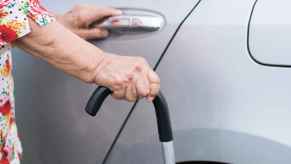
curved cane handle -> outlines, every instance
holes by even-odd
[[[155,109],[158,126],[159,137],[161,142],[166,142],[171,141],[173,140],[173,136],[172,131],[170,119],[168,105],[166,101],[166,100],[161,92],[159,92],[159,93],[153,101],[153,102]],[[107,88],[101,86],[96,89],[93,93],[88,102],[85,109],[88,114],[92,116],[96,116],[106,98],[113,92]]]

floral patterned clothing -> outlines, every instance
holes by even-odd
[[[22,37],[30,32],[29,20],[27,19],[29,18],[34,21],[39,25],[43,26],[55,20],[49,12],[40,5],[39,0],[0,0],[0,164],[20,164],[20,157],[22,153],[22,149],[17,132],[17,129],[15,121],[14,100],[13,89],[12,64],[11,49],[11,43],[18,38]]]

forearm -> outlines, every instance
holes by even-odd
[[[57,22],[54,22],[45,27],[40,27],[32,22],[31,23],[32,32],[28,35],[17,40],[16,45],[34,56],[38,57],[46,61],[51,64],[57,68],[86,82],[93,82],[95,78],[95,72],[98,65],[103,59],[103,52],[99,49],[93,45],[80,38],[74,34]]]

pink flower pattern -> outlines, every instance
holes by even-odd
[[[14,101],[14,96],[13,94],[14,90],[12,72],[12,66],[11,45],[16,39],[24,36],[30,32],[30,28],[28,18],[34,20],[38,25],[43,26],[55,20],[53,16],[44,8],[40,4],[39,0],[0,0],[0,164],[19,164],[22,153],[22,148],[21,143],[18,136],[16,124],[15,120]]]

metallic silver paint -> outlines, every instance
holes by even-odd
[[[291,23],[290,16],[291,12],[289,8],[290,4],[290,1],[282,0],[278,0],[274,1],[270,0],[259,0],[256,4],[251,23],[250,34],[250,49],[253,55],[258,61],[269,64],[274,64],[289,65],[291,68],[291,59],[289,53],[291,50],[290,44],[291,40]]]
[[[291,163],[291,134],[289,130],[291,111],[290,95],[291,91],[291,69],[265,67],[254,63],[249,57],[246,44],[247,36],[247,25],[254,0],[233,1],[225,0],[204,0],[188,20],[178,34],[158,70],[161,77],[163,91],[169,103],[174,130],[176,154],[177,161],[208,160],[212,161],[231,162],[235,164],[262,164]],[[160,156],[161,150],[156,146],[158,142],[155,121],[152,117],[153,108],[148,103],[143,101],[138,106],[122,136],[119,140],[118,145],[112,155],[110,164],[119,163],[135,163],[144,164],[163,163]]]
[[[291,90],[291,69],[264,67],[253,62],[248,55],[246,42],[247,24],[252,5],[254,0],[231,1],[227,0],[203,0],[197,9],[187,21],[178,34],[167,53],[158,70],[162,81],[162,89],[169,103],[174,130],[177,161],[196,160],[211,160],[241,164],[258,164],[290,163],[291,157],[291,134],[288,130],[290,122],[291,108],[290,94]],[[55,163],[59,164],[100,163],[120,124],[131,106],[129,103],[110,100],[105,102],[102,112],[94,119],[87,116],[83,110],[85,103],[93,88],[56,71],[43,62],[24,56],[22,52],[15,51],[17,116],[19,126],[25,149],[24,164],[48,164]],[[141,100],[110,157],[108,164],[154,164],[163,163],[162,152],[158,139],[153,107],[150,103]],[[107,50],[124,54],[142,55],[148,59],[151,65],[155,63],[177,25],[178,20],[181,20],[196,1],[156,1],[103,0],[98,2],[90,1],[97,4],[110,4],[116,6],[137,7],[148,8],[165,13],[170,25],[161,33],[134,40],[106,40],[95,44]],[[273,61],[288,62],[288,56],[281,57],[288,49],[288,43],[284,43],[284,49],[280,49],[280,58],[275,59],[272,50],[260,54]],[[54,1],[46,1],[54,10],[63,11],[79,1],[64,0],[60,5],[56,6]],[[253,38],[260,38],[256,45],[263,50],[270,47],[265,45],[266,41],[273,37],[277,37],[275,33],[271,35],[253,34]],[[261,15],[256,15],[254,29],[259,29],[260,22],[269,21],[268,14],[261,11]],[[280,27],[284,28],[289,36],[288,27],[280,23]]]
[[[64,74],[52,68],[51,66],[20,51],[15,49],[13,53],[15,70],[16,98],[16,108],[17,121],[24,148],[24,157],[23,164],[93,164],[101,162],[125,116],[131,107],[131,103],[109,99],[105,103],[102,110],[96,118],[92,118],[87,115],[84,110],[85,105],[91,93],[95,87],[94,85],[87,85]],[[186,13],[198,0],[184,0],[177,6],[176,1],[154,0],[121,0],[102,0],[97,1],[89,0],[64,0],[60,1],[54,0],[43,0],[47,7],[53,11],[59,12],[63,12],[71,8],[74,4],[87,3],[101,6],[106,5],[121,7],[134,7],[147,8],[162,12],[167,17],[169,25],[160,33],[138,38],[134,40],[116,40],[110,39],[96,42],[95,44],[106,50],[111,52],[125,55],[144,56],[152,66],[156,62],[179,22],[183,19]]]

